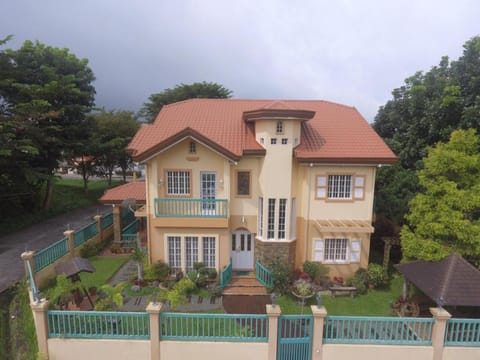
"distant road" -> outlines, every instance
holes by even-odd
[[[2,292],[12,285],[20,280],[24,275],[24,268],[20,256],[23,251],[40,250],[56,242],[64,237],[63,232],[68,229],[78,229],[92,222],[95,215],[107,213],[111,211],[111,206],[103,205],[96,205],[86,208],[78,209],[41,222],[21,231],[0,237],[0,292]]]

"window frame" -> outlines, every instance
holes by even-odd
[[[278,204],[279,202],[278,209],[278,222],[277,231],[278,239],[276,240],[286,240],[287,228],[287,199],[285,198],[280,198]]]
[[[331,237],[312,238],[312,261],[320,262],[326,264],[347,264],[360,263],[362,254],[362,242],[361,237],[356,236],[350,237],[346,237],[339,233],[336,237],[334,233]],[[330,254],[327,250],[327,241],[331,241],[334,240],[336,241],[345,239],[346,243],[345,249],[340,249],[345,252],[345,259],[333,258],[335,259],[327,258]],[[332,251],[335,255],[337,250],[335,247]]]
[[[324,200],[328,202],[350,202],[357,201],[365,199],[365,190],[367,178],[366,175],[359,175],[351,173],[333,173],[329,174],[317,174],[315,177],[315,200]],[[350,176],[350,197],[329,197],[330,189],[330,177],[334,176]]]
[[[196,144],[194,141],[190,141],[189,146],[189,154],[193,154],[193,155],[197,153],[197,149]]]
[[[277,121],[276,126],[276,134],[284,134],[284,125],[283,121]]]
[[[275,240],[276,220],[276,198],[268,198],[267,205],[267,239],[270,240]]]
[[[271,138],[270,141],[270,145],[277,145],[277,138]]]
[[[173,274],[179,271],[186,273],[189,271],[187,257],[188,259],[187,248],[187,238],[196,239],[196,258],[193,253],[190,254],[191,260],[191,264],[192,268],[195,262],[202,262],[208,267],[213,264],[213,268],[219,269],[219,234],[177,233],[166,233],[164,236],[164,252],[165,256],[164,259],[173,270],[171,273]],[[179,246],[173,249],[175,250],[173,254],[171,254],[170,239],[174,239],[179,240]],[[172,256],[176,256],[175,261],[180,262],[179,266],[171,266],[171,262]],[[209,241],[211,246],[204,248],[204,242],[205,240]],[[210,251],[209,260],[205,258],[206,251]],[[205,264],[205,260],[208,260],[208,264]]]
[[[251,170],[236,170],[235,173],[235,196],[241,198],[250,198],[252,193],[251,188],[251,181],[252,177],[251,174]],[[248,173],[248,194],[239,194],[239,185],[240,183],[239,178],[239,174],[241,173]]]
[[[323,238],[324,243],[323,260],[324,263],[350,263],[350,238],[341,237],[343,238],[337,237]],[[337,258],[338,252],[344,253],[345,258]],[[327,243],[332,243],[336,246],[331,246],[327,250]],[[331,250],[333,253],[333,259],[326,257],[330,255]],[[340,242],[341,246],[338,246]],[[342,255],[344,254],[339,254]]]
[[[192,187],[192,170],[190,169],[166,169],[164,170],[165,182],[165,195],[166,197],[170,197],[187,198],[192,197],[193,190]],[[179,173],[188,174],[188,188],[189,192],[177,193],[170,193],[170,180],[169,173]],[[182,185],[185,185],[185,181],[184,184]]]

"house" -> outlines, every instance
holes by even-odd
[[[368,266],[374,195],[375,176],[377,167],[394,163],[397,158],[355,108],[326,101],[215,99],[192,99],[164,106],[153,124],[142,126],[128,147],[134,161],[146,164],[146,207],[136,215],[145,216],[150,261],[164,260],[174,269],[188,271],[199,261],[218,270],[232,262],[233,270],[252,270],[257,260],[266,265],[274,257],[300,268],[305,260],[322,262],[330,268],[330,276],[350,276],[359,268]]]

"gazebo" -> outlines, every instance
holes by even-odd
[[[480,306],[480,271],[456,253],[454,253],[439,261],[416,261],[394,265],[397,270],[402,273],[407,282],[412,283],[439,306]],[[405,285],[404,297],[408,296]]]

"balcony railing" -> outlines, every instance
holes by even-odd
[[[157,198],[155,201],[155,213],[156,217],[182,217],[189,218],[193,217],[210,218],[228,218],[228,203],[227,199],[194,199],[186,198],[188,199],[164,198]]]

